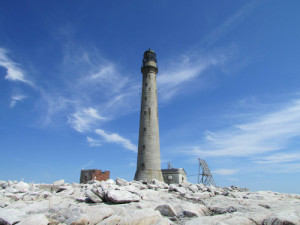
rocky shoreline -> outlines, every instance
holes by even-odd
[[[158,225],[181,224],[192,225],[196,224],[219,225],[255,225],[259,224],[266,225],[295,225],[300,224],[300,195],[280,193],[268,191],[251,192],[247,189],[235,187],[223,188],[187,183],[181,185],[167,184],[154,180],[143,182],[134,181],[130,182],[117,178],[116,181],[110,180],[103,182],[91,181],[87,184],[67,184],[63,180],[57,181],[52,184],[39,184],[11,181],[0,181],[0,225],[64,225],[113,225],[118,224],[123,225],[147,225],[154,224]]]

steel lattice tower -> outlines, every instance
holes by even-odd
[[[216,186],[216,185],[213,178],[208,166],[205,160],[198,158],[199,164],[198,181],[198,183],[203,183],[205,185],[211,185]],[[200,178],[201,176],[201,180]]]

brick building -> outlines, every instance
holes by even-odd
[[[88,169],[90,170],[81,170],[80,183],[86,183],[91,180],[104,181],[108,180],[110,177],[110,171],[106,171],[102,172],[102,170],[92,169]]]

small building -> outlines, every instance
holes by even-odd
[[[173,168],[169,163],[169,167],[168,169],[164,169],[160,170],[162,171],[163,178],[165,183],[170,184],[177,184],[186,183],[187,181],[187,176],[185,170],[182,168]]]
[[[87,183],[89,181],[94,180],[101,181],[105,181],[109,179],[110,177],[110,171],[106,171],[102,172],[102,170],[93,169],[89,169],[87,170],[81,170],[80,183]]]

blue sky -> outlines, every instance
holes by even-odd
[[[133,179],[136,168],[140,100],[142,76],[140,70],[144,51],[151,47],[157,54],[159,70],[157,77],[159,92],[159,118],[162,168],[166,168],[169,161],[175,167],[182,167],[187,171],[189,182],[197,182],[198,157],[206,160],[219,186],[236,185],[254,190],[266,190],[299,193],[300,157],[300,72],[299,60],[300,46],[300,4],[299,0],[225,1],[150,1],[20,1],[0,1],[0,148],[1,154],[0,179],[21,180],[39,182],[52,182],[62,178],[69,182],[78,182],[81,169],[97,168],[111,171],[111,178],[121,177],[129,180]]]

